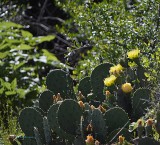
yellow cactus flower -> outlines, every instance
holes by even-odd
[[[121,88],[124,93],[130,93],[133,89],[133,88],[130,83],[127,83],[123,84]]]
[[[139,57],[140,50],[136,49],[133,50],[128,52],[127,54],[129,59],[133,60],[134,59]]]
[[[82,109],[83,108],[85,107],[83,102],[82,101],[78,101],[78,103]]]
[[[119,143],[122,144],[124,142],[125,138],[126,137],[120,136],[119,137]]]
[[[124,68],[119,64],[118,65],[111,67],[109,71],[110,73],[110,74],[114,75],[118,75],[122,72]]]
[[[88,134],[86,141],[85,139],[86,145],[94,145],[94,140],[93,136],[89,135]]]
[[[105,78],[104,83],[107,87],[112,86],[114,83],[116,79],[117,78],[113,75],[109,76],[111,77]]]

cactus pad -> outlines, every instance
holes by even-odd
[[[54,95],[51,91],[48,90],[44,91],[41,95],[40,93],[39,100],[39,107],[45,112],[47,112],[49,108],[53,103],[53,95]]]
[[[56,132],[56,133],[59,137],[64,139],[64,138],[69,140],[73,140],[74,137],[72,135],[68,134],[62,130],[59,126],[57,116],[57,112],[59,105],[60,104],[53,104],[48,111],[48,112],[47,116],[50,127],[52,130],[52,131]]]
[[[83,78],[80,82],[78,87],[78,91],[82,91],[80,92],[84,95],[83,96],[87,97],[87,96],[91,91],[92,90],[90,81],[90,77],[87,77]]]
[[[76,134],[76,130],[77,130],[80,124],[81,114],[82,116],[82,110],[79,105],[78,103],[71,99],[65,99],[67,100],[63,101],[59,107],[57,114],[58,120],[58,124],[59,122],[60,128],[61,128],[68,133],[71,134],[75,135]]]
[[[55,94],[61,93],[60,94],[63,99],[69,98],[76,99],[76,97],[73,90],[73,81],[72,79],[65,71],[61,70],[55,70],[51,71],[47,76],[46,81],[47,88],[52,91],[53,91],[54,95]]]
[[[140,118],[145,112],[146,109],[148,109],[146,108],[150,106],[151,92],[151,90],[143,88],[139,88],[141,89],[138,89],[134,92],[132,100],[133,112],[134,114],[136,119]]]
[[[100,110],[98,109],[94,109],[92,113],[92,123],[93,129],[96,135],[96,139],[97,139],[102,143],[104,143],[106,134],[107,132],[107,130],[104,119],[103,120],[103,116]]]
[[[37,127],[41,135],[42,133],[43,135],[43,118],[41,114],[35,109],[31,107],[30,107],[23,109],[20,114],[19,119],[19,123],[22,130],[25,134],[27,136],[32,136],[33,138],[34,134],[34,127]]]
[[[104,115],[104,120],[105,118],[106,125],[108,128],[108,132],[110,133],[114,130],[122,127],[126,125],[126,129],[129,125],[129,119],[127,114],[122,108],[118,107],[116,107],[109,109]]]
[[[109,63],[103,63],[105,64],[101,64],[95,68],[92,72],[91,77],[91,84],[93,91],[93,92],[97,97],[97,99],[103,102],[105,99],[105,95],[103,93],[104,85],[104,81],[103,83],[104,78],[106,78],[109,74],[110,67],[113,65]]]
[[[160,145],[160,143],[157,141],[149,137],[143,137],[145,138],[140,138],[139,140],[139,138],[134,141],[136,143],[134,144],[141,145]]]

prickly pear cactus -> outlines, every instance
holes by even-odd
[[[137,119],[144,115],[145,114],[145,110],[148,109],[146,108],[150,106],[151,94],[151,90],[150,90],[146,88],[139,88],[141,89],[137,89],[134,93],[132,98],[132,102],[133,112],[136,119]]]
[[[58,109],[57,115],[59,126],[60,124],[60,128],[61,128],[65,131],[70,134],[74,135],[78,132],[76,132],[79,127],[82,114],[82,109],[77,102],[71,99],[67,99],[63,101],[60,105]]]
[[[41,114],[35,109],[31,107],[26,107],[28,108],[23,109],[20,114],[19,119],[19,123],[22,130],[25,134],[25,136],[32,137],[34,137],[34,128],[35,126],[38,130],[42,141],[43,143],[45,139],[44,138],[43,123],[43,118]]]
[[[83,96],[87,97],[88,94],[91,93],[92,88],[91,87],[90,77],[86,77],[82,79],[82,81],[81,79],[78,87],[78,91],[82,91],[80,92],[84,95]]]
[[[63,99],[70,98],[75,99],[76,101],[76,97],[73,90],[73,81],[71,77],[66,72],[62,70],[55,70],[51,71],[47,76],[46,81],[47,88],[53,92],[55,94],[61,93],[60,94]]]
[[[105,122],[107,127],[108,127],[108,133],[110,133],[116,129],[120,128],[125,126],[125,128],[128,128],[130,122],[127,114],[122,108],[118,107],[113,107],[115,108],[112,108],[106,111],[106,113],[104,115]]]
[[[93,130],[95,134],[97,141],[98,139],[101,143],[105,143],[105,140],[107,132],[107,128],[104,120],[103,115],[99,109],[94,109],[92,113],[92,119],[91,123],[93,127]]]
[[[47,112],[49,108],[53,103],[53,95],[54,95],[51,91],[48,90],[44,91],[41,95],[40,93],[39,100],[39,107],[45,112]]]
[[[101,101],[102,103],[105,99],[105,96],[103,92],[104,87],[104,83],[103,81],[105,77],[109,75],[109,71],[111,66],[113,65],[109,63],[103,63],[105,64],[101,64],[95,68],[92,72],[91,77],[91,84],[93,91],[93,92],[96,96],[97,97],[96,99]]]

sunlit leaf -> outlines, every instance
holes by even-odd
[[[46,41],[50,41],[54,39],[56,37],[53,35],[50,35],[46,36],[41,36],[34,38],[36,37],[32,38],[36,40],[36,42],[41,43]]]
[[[22,36],[25,37],[29,37],[29,38],[34,36],[30,33],[30,32],[22,30],[21,29]]]
[[[15,78],[11,83],[11,88],[14,89],[17,87],[17,79]]]
[[[32,47],[28,45],[24,44],[20,44],[19,46],[14,49],[19,50],[30,50],[34,48],[35,47]]]
[[[54,61],[59,61],[56,56],[52,53],[51,54],[48,50],[44,49],[41,51],[43,51],[43,55],[47,57],[47,60],[51,61],[49,60]]]
[[[7,91],[6,90],[5,95],[10,96],[11,95],[15,95],[16,93],[16,91]]]
[[[11,27],[18,28],[22,28],[23,26],[22,25],[11,22],[1,22],[0,25],[0,29],[3,29],[1,28],[6,29]]]

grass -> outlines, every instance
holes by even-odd
[[[6,128],[4,124],[2,116],[0,116],[0,145],[11,145],[11,143],[10,143],[8,138],[10,134],[11,135],[15,135],[18,136],[23,134],[19,126],[18,121],[18,117],[12,115],[14,114],[10,113],[11,114],[7,116],[8,123],[8,127]]]

